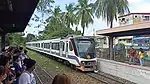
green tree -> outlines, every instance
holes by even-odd
[[[70,28],[70,26],[73,26],[75,22],[75,16],[74,12],[75,10],[74,3],[72,3],[68,5],[66,3],[66,12],[63,12],[62,15],[62,19],[64,23],[66,26],[66,27]]]
[[[51,16],[46,20],[48,23],[47,27],[45,28],[47,32],[51,31],[52,32],[57,30],[60,29],[58,28],[62,26],[62,22],[60,16],[62,15],[60,13],[61,11],[59,6],[58,6],[54,8],[54,11],[53,11]],[[49,31],[49,29],[50,29],[50,30]]]
[[[28,35],[27,33],[26,41],[29,42],[35,39],[35,35],[29,33]]]
[[[113,23],[114,19],[117,20],[117,15],[120,14],[124,14],[125,12],[129,12],[128,3],[128,1],[126,0],[96,0],[96,2],[94,4],[93,9],[96,16],[98,18],[102,17],[103,19],[107,21],[107,25],[110,25],[110,29],[111,28],[113,27]],[[110,59],[113,59],[113,38],[111,35],[109,38],[109,49],[110,49],[109,51],[110,55]]]
[[[94,8],[93,6],[94,12],[97,18],[100,18],[102,15],[102,17],[105,21],[106,19],[108,26],[109,24],[111,29],[113,27],[113,23],[114,19],[117,20],[117,15],[120,14],[124,14],[125,12],[129,12],[128,4],[128,0],[96,0],[95,4],[94,2]]]
[[[78,20],[77,19],[78,23],[81,23],[81,26],[83,30],[82,35],[83,36],[84,35],[85,27],[89,27],[87,26],[91,23],[93,23],[93,19],[94,17],[92,11],[93,4],[88,2],[90,1],[88,0],[78,0],[78,3],[76,7],[77,14],[76,12],[77,17],[76,17]]]
[[[18,33],[8,33],[6,36],[6,45],[15,44],[19,44],[20,46],[20,44],[24,45],[25,43],[26,42],[24,37],[21,37],[23,36]]]
[[[37,11],[43,14],[44,15],[45,14],[49,14],[52,10],[51,11],[52,7],[52,4],[56,2],[53,0],[39,0],[39,2],[37,6]]]

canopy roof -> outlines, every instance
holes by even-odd
[[[99,35],[112,36],[116,37],[123,36],[130,36],[139,35],[143,35],[150,34],[150,22],[144,22],[146,23],[142,23],[130,25],[117,27],[105,29],[96,31],[96,34]]]
[[[19,32],[23,32],[27,25],[37,5],[39,0],[0,0],[0,33],[4,32],[6,33]]]

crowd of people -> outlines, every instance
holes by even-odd
[[[129,56],[130,56],[129,60],[129,64],[136,64],[139,63],[142,67],[144,63],[144,51],[141,47],[139,50],[135,50],[132,46],[131,49],[129,51]]]
[[[1,84],[34,84],[35,81],[36,83],[34,76],[32,72],[35,68],[36,61],[32,59],[28,58],[27,54],[27,50],[24,50],[23,47],[17,46],[15,47],[7,47],[1,50],[0,57],[0,80]]]
[[[0,57],[0,84],[36,84],[36,80],[34,76],[33,72],[35,68],[36,61],[28,57],[27,54],[28,51],[19,46],[15,46],[17,47],[8,47],[4,49],[1,50]],[[70,77],[69,77],[65,74],[59,74],[57,75],[56,75],[52,83],[53,84],[71,84],[71,80]]]

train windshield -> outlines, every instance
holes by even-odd
[[[77,42],[76,46],[77,46],[78,53],[81,58],[86,58],[91,59],[89,58],[94,58],[95,48],[94,44],[94,40],[92,39],[78,39]]]

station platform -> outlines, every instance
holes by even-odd
[[[149,84],[150,80],[150,67],[141,66],[137,65],[131,65],[124,63],[118,62],[111,60],[104,59],[100,58],[98,58],[98,69],[103,72],[106,73],[122,78],[138,84]]]

